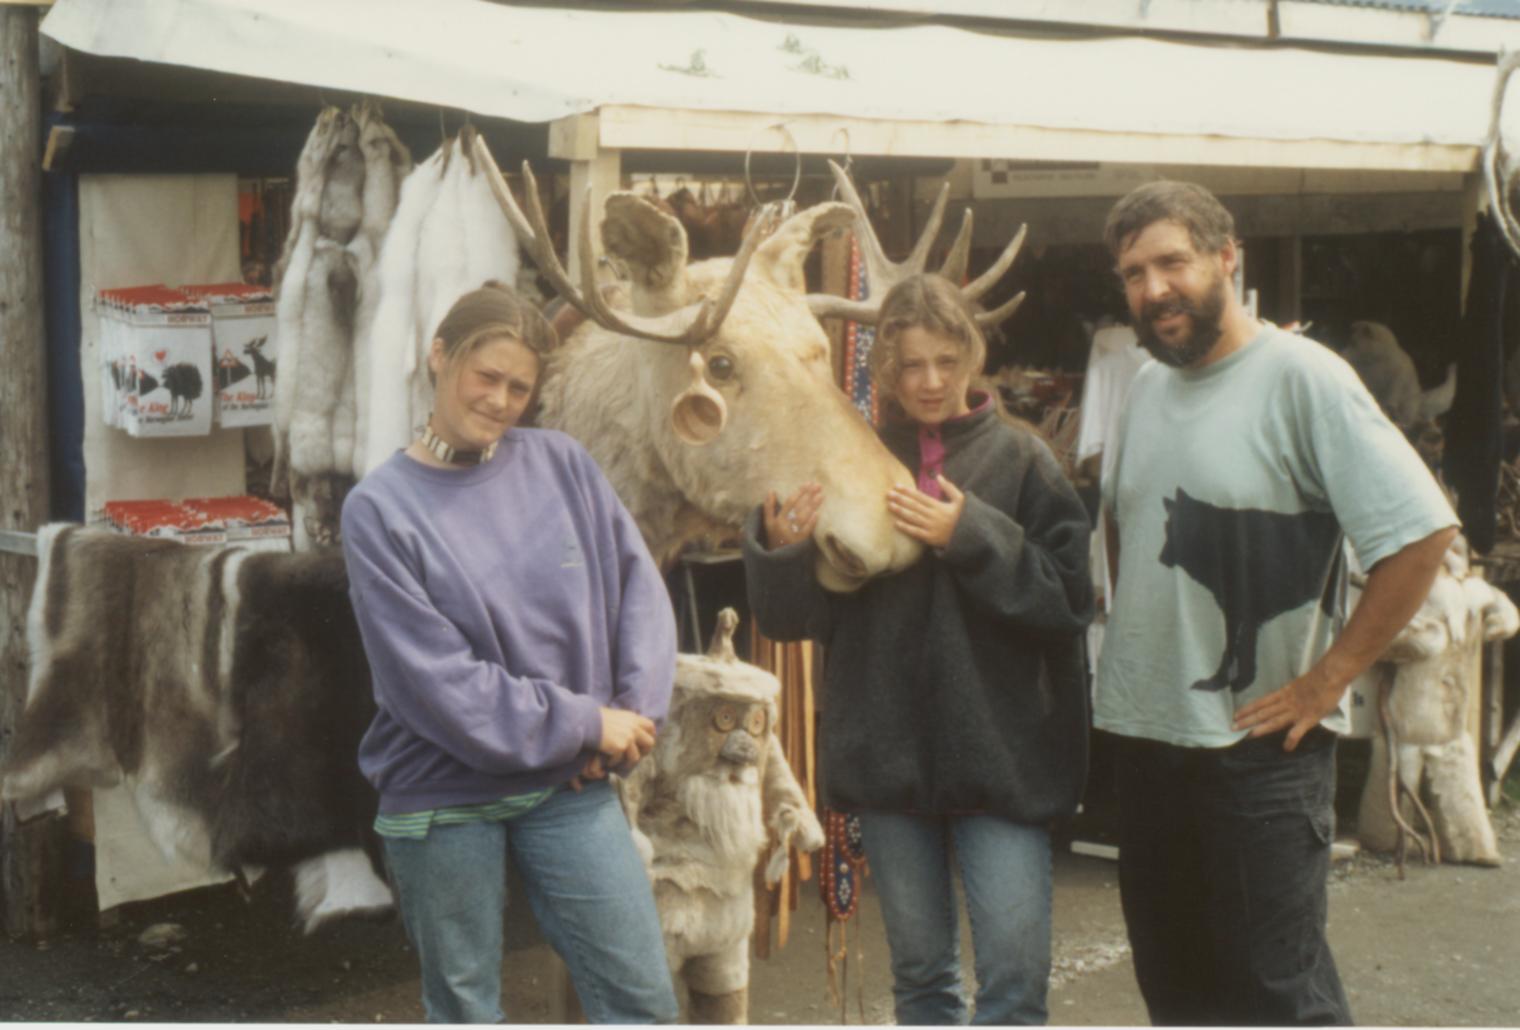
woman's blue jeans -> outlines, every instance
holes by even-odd
[[[959,866],[970,919],[977,984],[973,1022],[980,1024],[1041,1024],[1047,1021],[1047,996],[1050,967],[1052,877],[1049,829],[985,815],[938,817],[863,811],[859,816],[872,877],[879,898],[891,953],[896,1019],[902,1025],[966,1024],[967,1004],[961,981],[959,940],[951,863],[952,855]]]
[[[593,1022],[630,1023],[674,1022],[679,1014],[651,888],[614,789],[604,780],[579,791],[561,790],[529,812],[505,822],[478,822],[433,827],[425,840],[385,839],[386,853],[405,928],[421,963],[423,1003],[429,1022],[501,1022],[504,1017],[500,1006],[507,853],[515,860],[541,932],[566,963],[586,1017]]]

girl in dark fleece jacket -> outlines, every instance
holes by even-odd
[[[1001,419],[991,398],[969,390],[985,359],[985,341],[958,289],[940,276],[909,278],[889,292],[883,303],[871,370],[888,412],[881,439],[917,476],[917,490],[893,490],[884,500],[898,528],[931,548],[916,565],[845,595],[825,593],[814,578],[811,535],[825,497],[814,483],[778,504],[773,496],[745,527],[745,558],[751,604],[763,631],[779,639],[815,638],[826,646],[827,664],[820,738],[822,787],[827,805],[859,815],[891,949],[898,1024],[965,1023],[951,863],[960,866],[975,943],[976,1023],[1044,1023],[1050,958],[1051,864],[1049,822],[1075,809],[1086,767],[1087,695],[1083,634],[1094,606],[1087,564],[1089,523],[1083,506],[1043,441]]]

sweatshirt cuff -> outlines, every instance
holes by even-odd
[[[987,549],[987,541],[996,531],[1002,519],[998,518],[1002,513],[968,491],[962,513],[952,533],[951,539],[941,553],[941,557],[949,564],[962,567],[974,564],[980,554]],[[1022,544],[1023,528],[1014,522],[1013,527],[1019,538],[1011,543],[1016,547]]]
[[[742,528],[742,549],[746,560],[753,560],[779,567],[804,560],[811,555],[813,548],[812,539],[807,539],[785,546],[770,548],[760,539],[763,532],[763,518],[761,509],[757,507],[747,517]]]
[[[593,698],[583,695],[577,695],[576,700],[581,703],[580,717],[582,728],[583,750],[598,751],[602,737],[602,728],[601,705]]]

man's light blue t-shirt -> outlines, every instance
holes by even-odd
[[[1153,360],[1136,377],[1122,418],[1114,473],[1103,482],[1104,502],[1121,532],[1119,575],[1097,676],[1094,725],[1112,732],[1185,746],[1225,747],[1246,735],[1231,727],[1236,710],[1305,673],[1327,650],[1343,621],[1344,586],[1343,533],[1364,568],[1457,521],[1439,486],[1399,429],[1387,419],[1349,365],[1319,344],[1267,325],[1246,347],[1203,369],[1174,369]],[[1348,725],[1345,703],[1323,725],[1342,733]]]

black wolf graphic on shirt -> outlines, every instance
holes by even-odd
[[[1255,681],[1258,631],[1269,620],[1319,597],[1326,615],[1331,615],[1340,578],[1340,527],[1333,514],[1309,511],[1289,514],[1256,509],[1221,508],[1195,498],[1178,488],[1173,499],[1162,498],[1167,515],[1165,542],[1158,560],[1166,567],[1179,567],[1212,594],[1225,618],[1225,646],[1216,672],[1191,686],[1193,690],[1217,691],[1227,687],[1238,693]]]

